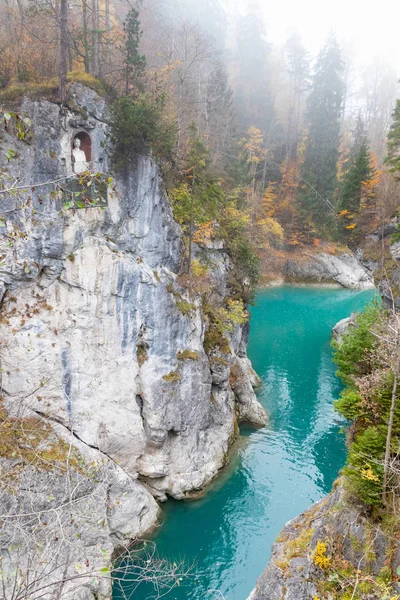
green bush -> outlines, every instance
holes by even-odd
[[[348,420],[353,420],[361,416],[362,412],[361,399],[360,395],[356,389],[352,388],[347,388],[341,393],[341,397],[335,402],[335,409]]]
[[[375,303],[368,306],[356,319],[356,326],[343,336],[342,343],[334,342],[334,359],[339,368],[338,373],[347,386],[335,404],[335,409],[348,419],[354,421],[352,429],[347,462],[343,471],[348,489],[368,506],[382,506],[383,469],[394,378],[390,357],[379,349],[381,341],[378,333],[382,332],[382,339],[386,339],[389,331],[385,322],[388,314]],[[394,415],[391,442],[393,455],[397,453],[400,441],[400,404],[397,400]]]
[[[163,118],[165,99],[162,95],[154,99],[149,94],[141,94],[134,98],[128,96],[122,97],[115,101],[111,108],[111,139],[113,146],[113,159],[114,167],[118,170],[124,168],[135,155],[151,153],[158,158],[169,158],[176,143],[176,124],[167,124]]]
[[[391,245],[396,243],[400,241],[400,227],[398,224],[395,231],[391,236],[390,239],[390,243]]]
[[[370,351],[379,344],[378,339],[371,331],[372,325],[376,326],[382,318],[381,310],[377,302],[374,302],[367,306],[364,311],[357,316],[356,321],[356,326],[351,328],[350,331],[343,335],[341,342],[333,341],[332,345],[334,350],[334,360],[338,367],[337,375],[348,385],[353,385],[355,377],[361,376],[370,372],[373,367],[370,356]]]
[[[383,468],[382,463],[385,453],[386,435],[387,429],[383,426],[378,427],[369,427],[365,431],[359,432],[355,439],[350,446],[348,460],[343,472],[347,479],[347,485],[351,492],[355,494],[366,504],[372,506],[376,506],[381,504],[382,487],[383,479]]]

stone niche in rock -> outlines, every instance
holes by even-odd
[[[74,135],[72,145],[72,160],[73,170],[75,174],[79,174],[91,170],[92,156],[92,144],[90,135],[87,133],[82,131]]]

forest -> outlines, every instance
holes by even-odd
[[[0,198],[4,201],[0,221],[0,496],[6,508],[0,519],[0,587],[6,600],[150,598],[140,585],[153,585],[157,598],[174,590],[174,598],[186,599],[185,585],[202,597],[244,600],[260,575],[259,556],[272,545],[280,526],[313,504],[272,546],[274,563],[249,597],[253,600],[400,600],[400,407],[400,96],[394,60],[378,57],[363,64],[343,35],[332,30],[316,51],[290,26],[285,40],[277,43],[263,0],[0,0]],[[207,512],[202,513],[200,498],[230,460],[232,446],[237,453],[222,484],[210,490]],[[160,506],[171,499],[165,518],[179,523],[151,540],[162,521]],[[203,557],[194,584],[186,560],[193,550]],[[283,267],[302,258],[307,267],[290,278]],[[181,542],[183,561],[171,553],[177,538]],[[347,324],[329,345],[333,325]],[[204,541],[187,534],[185,523]],[[230,495],[219,503],[219,493]]]
[[[8,104],[26,93],[66,101],[69,82],[78,80],[100,91],[112,101],[112,136],[114,169],[121,169],[131,153],[150,152],[161,161],[176,216],[186,234],[189,266],[191,240],[215,235],[215,227],[228,244],[237,264],[256,282],[261,263],[302,247],[325,246],[333,252],[336,244],[355,248],[359,242],[395,212],[399,185],[393,174],[399,171],[400,104],[396,104],[396,75],[392,67],[379,58],[360,72],[349,49],[343,49],[332,31],[317,56],[310,56],[298,33],[293,33],[280,48],[269,43],[260,6],[249,2],[244,13],[234,18],[219,1],[143,0],[132,7],[123,1],[99,0],[70,4],[65,0],[9,0],[1,5],[0,46],[0,102]]]

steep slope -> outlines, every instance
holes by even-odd
[[[110,579],[84,578],[76,589],[75,573],[98,573],[102,564],[108,565],[113,549],[127,544],[156,525],[159,508],[154,498],[164,500],[167,494],[179,499],[199,491],[213,479],[225,463],[228,449],[236,434],[238,418],[264,425],[267,416],[254,396],[255,375],[246,356],[247,328],[239,325],[224,336],[225,344],[203,345],[210,319],[203,313],[201,297],[183,286],[179,276],[182,248],[181,230],[174,221],[158,168],[150,158],[138,157],[136,163],[115,178],[105,206],[82,209],[74,195],[66,200],[66,191],[72,184],[71,146],[76,133],[91,135],[92,168],[107,174],[107,106],[98,95],[78,84],[71,87],[70,110],[45,101],[24,101],[20,112],[31,119],[29,145],[4,131],[3,147],[12,147],[16,154],[9,163],[3,158],[4,187],[24,188],[3,195],[4,220],[0,239],[2,300],[0,317],[3,406],[7,421],[15,428],[30,422],[37,428],[46,427],[46,436],[35,439],[33,462],[22,449],[0,451],[4,497],[9,507],[0,542],[9,565],[20,567],[19,585],[24,590],[28,552],[33,563],[40,558],[30,548],[39,540],[14,526],[11,518],[29,505],[31,514],[53,514],[47,550],[48,574],[54,568],[57,554],[62,554],[61,567],[49,576],[74,598],[110,597]],[[227,299],[233,266],[224,248],[196,248],[199,257],[207,258],[211,295],[207,302],[219,307]],[[71,541],[71,505],[79,502],[79,519],[74,519],[73,545]],[[60,546],[57,519],[64,537],[68,543]],[[34,584],[29,597],[35,598]]]

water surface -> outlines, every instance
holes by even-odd
[[[257,431],[243,427],[236,454],[226,471],[203,499],[188,503],[170,501],[165,506],[165,521],[156,539],[158,554],[172,561],[182,560],[194,565],[190,578],[164,596],[168,600],[197,600],[221,598],[228,600],[245,600],[268,561],[272,543],[285,523],[328,493],[345,459],[344,435],[339,432],[342,424],[331,405],[341,390],[331,358],[330,339],[331,328],[337,321],[362,308],[374,295],[373,291],[355,292],[341,289],[284,287],[259,291],[252,312],[248,354],[263,383],[258,395],[270,416],[269,427]],[[154,591],[149,584],[141,584],[133,597],[137,600],[146,600],[154,596]],[[123,598],[116,591],[114,598]]]

